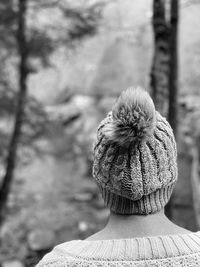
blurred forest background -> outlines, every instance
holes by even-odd
[[[179,179],[173,197],[166,210],[166,214],[176,223],[193,231],[200,230],[200,70],[200,0],[140,0],[136,1],[126,0],[6,0],[0,0],[0,9],[0,149],[0,266],[5,267],[22,267],[35,265],[41,257],[55,245],[69,240],[85,238],[99,229],[104,225],[109,214],[102,201],[92,177],[92,146],[98,124],[110,109],[119,93],[127,87],[140,85],[148,90],[153,96],[157,109],[168,118],[174,130],[178,144]]]

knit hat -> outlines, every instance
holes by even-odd
[[[170,198],[172,191],[177,180],[177,157],[176,144],[172,129],[166,120],[155,108],[152,99],[146,91],[140,88],[130,88],[122,92],[122,93],[107,116],[100,124],[97,131],[97,139],[94,145],[94,154],[93,175],[99,187],[106,205],[113,212],[119,214],[148,214],[157,212],[165,206]]]

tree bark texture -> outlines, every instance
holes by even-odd
[[[154,39],[155,47],[152,67],[151,72],[151,91],[154,102],[157,110],[163,115],[168,118],[169,123],[174,131],[175,137],[177,134],[177,82],[178,78],[177,47],[178,23],[178,0],[170,0],[170,14],[169,19],[166,13],[166,0],[153,0],[153,21]],[[166,215],[170,218],[172,218],[173,195],[171,199],[166,206],[165,211]]]
[[[177,103],[178,83],[178,56],[177,47],[178,39],[177,41],[178,35],[178,20],[179,16],[178,11],[178,0],[171,0],[171,14],[170,23],[171,27],[170,40],[170,54],[169,75],[169,102],[168,119],[176,137],[177,131]]]
[[[3,223],[5,212],[6,205],[10,190],[12,180],[13,180],[14,171],[16,163],[17,151],[20,135],[23,118],[25,102],[26,98],[27,86],[26,82],[27,80],[27,68],[26,64],[27,60],[26,32],[26,14],[27,0],[18,0],[18,20],[17,39],[19,58],[19,71],[18,69],[19,77],[19,91],[18,95],[16,113],[13,132],[11,138],[8,150],[8,153],[6,163],[6,170],[5,175],[2,182],[0,190],[0,225]]]
[[[178,7],[179,1],[177,0],[171,0],[171,4],[170,27],[171,28],[170,33],[169,46],[170,52],[169,73],[168,83],[169,93],[169,101],[168,116],[168,120],[174,132],[175,138],[177,135],[177,104],[178,82],[178,58],[177,47],[178,39],[177,41],[178,35],[178,20],[179,16],[178,12],[179,8]],[[167,217],[172,218],[173,194],[169,202],[166,206],[165,209],[165,213]]]
[[[167,116],[168,106],[168,87],[169,67],[170,55],[169,44],[170,28],[166,18],[165,0],[153,0],[153,21],[154,43],[154,53],[152,66],[150,75],[151,79],[150,84],[152,97],[154,101],[157,110],[159,110],[162,115]]]

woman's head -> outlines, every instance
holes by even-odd
[[[122,92],[122,93],[113,107],[112,110],[100,124],[97,131],[97,139],[94,146],[94,156],[93,175],[99,187],[106,205],[112,212],[120,214],[148,214],[157,212],[165,206],[169,199],[177,179],[177,159],[176,145],[172,129],[167,121],[155,109],[152,99],[146,91],[140,88],[130,88]]]

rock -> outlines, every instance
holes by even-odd
[[[65,103],[57,105],[50,105],[45,107],[45,111],[49,118],[54,121],[58,121],[65,122],[81,114],[90,107],[95,105],[95,100],[93,97],[82,95],[75,95],[66,103]]]
[[[50,230],[46,229],[36,229],[32,231],[31,231],[28,236],[28,244],[31,250],[36,251],[41,251],[51,249],[55,244],[56,237],[54,232]]]
[[[2,267],[24,267],[24,265],[21,261],[17,260],[9,260],[11,261],[6,261],[1,264]]]
[[[80,114],[80,110],[77,107],[70,103],[71,104],[66,105],[64,104],[57,106],[46,106],[45,108],[45,112],[46,112],[48,116],[51,121],[58,121],[62,123],[65,123],[71,119],[77,116],[77,118]]]

